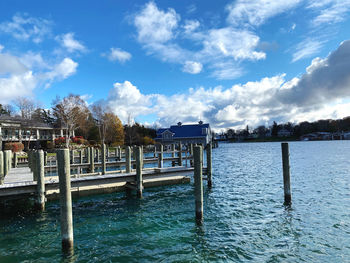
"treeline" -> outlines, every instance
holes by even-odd
[[[155,144],[153,139],[156,135],[155,129],[149,128],[139,124],[139,123],[123,125],[118,116],[102,104],[97,103],[89,107],[84,100],[78,95],[71,94],[61,99],[59,96],[53,101],[51,109],[44,109],[39,103],[27,98],[18,98],[8,105],[0,105],[0,115],[4,115],[10,117],[20,118],[21,120],[29,122],[33,125],[36,123],[44,123],[53,127],[65,130],[65,138],[57,138],[57,143],[64,144],[68,146],[70,142],[76,142],[95,145],[105,143],[109,145],[117,146],[126,144],[131,145],[135,144],[142,145]],[[73,139],[73,133],[75,136]]]
[[[252,137],[256,138],[275,137],[280,137],[279,132],[283,131],[285,132],[283,136],[289,136],[298,138],[303,135],[311,133],[320,132],[327,132],[332,133],[346,131],[350,131],[350,116],[341,119],[333,120],[334,119],[320,120],[313,122],[309,122],[305,121],[297,124],[294,124],[290,122],[277,124],[279,123],[274,122],[271,126],[267,127],[263,125],[257,127],[251,130],[247,125],[245,129],[236,130],[228,129],[225,133],[221,134],[227,137],[225,138],[245,138]],[[289,133],[289,135],[285,135]]]

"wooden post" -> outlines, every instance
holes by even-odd
[[[137,192],[137,196],[138,198],[142,198],[143,185],[142,174],[142,162],[143,164],[142,155],[142,148],[140,147],[136,147],[136,180]]]
[[[131,171],[131,150],[130,146],[126,146],[126,154],[125,152],[126,156],[125,158],[126,166],[126,173],[130,173]]]
[[[4,177],[6,177],[8,175],[10,167],[9,166],[9,160],[10,156],[9,155],[9,151],[7,150],[5,151],[4,152]]]
[[[97,161],[98,164],[101,160],[100,155],[101,157],[101,150],[97,148],[96,151],[96,153],[97,157],[96,155]]]
[[[158,154],[158,168],[163,168],[163,146],[164,145],[160,144],[160,152]]]
[[[15,151],[13,154],[13,168],[17,168],[18,164],[18,155]]]
[[[86,147],[85,150],[85,158],[87,163],[91,162],[90,161],[90,147]]]
[[[29,166],[31,173],[32,171],[31,159],[32,155],[31,157],[31,152],[32,151],[28,150],[27,154],[28,168]]]
[[[172,158],[175,158],[175,144],[171,144]]]
[[[7,158],[8,164],[8,170],[9,172],[12,168],[12,157],[13,155],[11,150],[8,150],[8,160]]]
[[[101,154],[102,164],[102,174],[105,175],[106,173],[106,144],[102,144]]]
[[[31,162],[33,174],[33,181],[36,181],[37,183],[38,179],[38,172],[37,161],[38,163],[37,159],[38,155],[37,157],[37,151],[34,152],[33,150],[32,155],[32,162]]]
[[[207,184],[210,189],[212,186],[212,147],[211,143],[208,143],[206,147],[207,164]]]
[[[109,158],[110,156],[108,155],[110,155],[109,151],[109,147],[106,147],[106,157]]]
[[[115,154],[115,158],[118,159],[119,158],[118,153],[118,147],[116,147],[114,148]]]
[[[73,164],[74,164],[74,150],[71,150],[70,153],[70,163]]]
[[[90,159],[89,161],[90,163],[90,172],[93,173],[94,173],[95,169],[94,162],[94,157],[95,155],[94,151],[94,147],[90,147],[89,155]]]
[[[80,164],[83,164],[83,150],[81,149],[80,148],[79,153]]]
[[[200,146],[195,146],[194,149],[194,172],[195,202],[195,208],[196,220],[197,224],[201,224],[203,220],[203,192],[202,171],[202,147]]]
[[[191,142],[190,147],[190,155],[193,156],[193,144]]]
[[[37,174],[37,191],[36,206],[38,210],[43,211],[45,208],[45,188],[44,169],[44,154],[43,150],[40,150],[36,152],[36,164],[35,162],[36,168],[35,170]]]
[[[179,145],[178,160],[178,165],[181,166],[182,166],[182,144],[180,140]]]
[[[61,229],[62,247],[63,251],[69,251],[73,249],[73,227],[72,206],[71,189],[70,174],[70,170],[69,149],[58,149],[57,152],[57,162],[59,181],[60,198],[61,216]]]
[[[44,151],[44,166],[47,166],[48,156],[48,155],[47,151]]]
[[[291,203],[291,193],[290,178],[290,174],[289,155],[289,147],[288,143],[283,143],[281,144],[282,152],[283,172],[284,191],[284,195],[285,203],[287,204]]]
[[[4,154],[1,150],[0,152],[0,185],[4,184],[4,177],[5,179],[4,170]]]

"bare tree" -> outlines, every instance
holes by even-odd
[[[32,119],[32,116],[35,111],[39,106],[38,105],[39,103],[33,100],[23,97],[17,97],[14,101],[14,103],[19,110],[22,118],[28,120]]]
[[[66,147],[69,148],[69,138],[73,135],[73,131],[78,127],[80,122],[87,121],[89,114],[89,110],[85,102],[79,95],[69,94],[68,96],[63,98],[62,101],[58,96],[53,103],[54,104],[53,109],[53,113],[56,118],[61,125],[66,128]]]

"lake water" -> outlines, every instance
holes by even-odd
[[[292,187],[292,207],[284,206],[281,154],[280,143],[245,143],[235,144],[221,143],[217,149],[213,149],[213,190],[204,189],[204,226],[196,226],[194,216],[193,184],[145,189],[143,200],[126,199],[123,193],[94,196],[75,200],[73,204],[75,255],[69,259],[62,259],[59,224],[59,202],[49,202],[45,213],[0,217],[0,262],[164,262],[350,262],[350,141],[324,141],[320,142],[290,142],[291,181]]]

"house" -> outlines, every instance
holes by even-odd
[[[277,136],[280,137],[286,137],[291,136],[291,132],[288,130],[284,128],[280,129],[277,133]]]
[[[188,144],[190,143],[197,144],[201,144],[205,146],[212,141],[212,134],[209,123],[205,124],[201,121],[197,124],[192,124],[184,125],[180,122],[176,125],[171,126],[168,128],[162,128],[157,130],[157,135],[154,141],[164,144],[171,144],[180,142],[184,144]]]
[[[0,150],[4,149],[3,148],[3,144],[7,142],[17,142],[28,143],[32,146],[30,148],[35,144],[40,144],[41,142],[54,141],[56,137],[61,137],[65,136],[63,129],[54,127],[48,124],[40,122],[33,120],[28,120],[17,117],[11,117],[7,115],[0,115]]]

